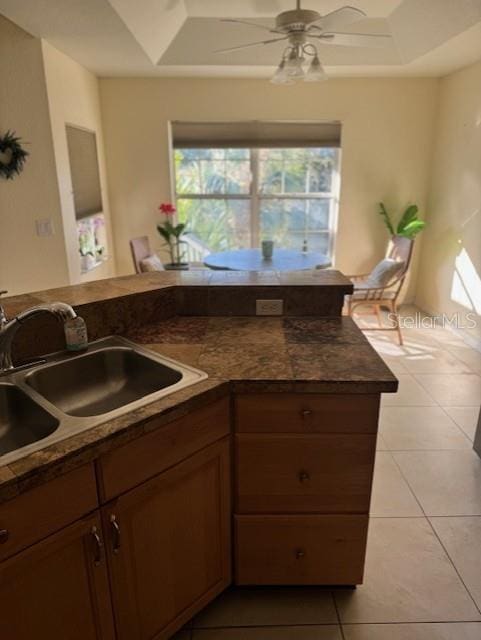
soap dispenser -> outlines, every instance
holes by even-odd
[[[67,350],[72,351],[81,351],[87,349],[88,345],[88,336],[86,324],[83,318],[77,315],[76,317],[67,319],[64,324],[64,328]]]

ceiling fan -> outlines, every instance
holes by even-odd
[[[284,41],[288,43],[276,72],[270,81],[277,84],[291,84],[297,80],[314,81],[326,80],[327,76],[321,64],[316,46],[309,40],[314,39],[323,44],[360,47],[386,47],[392,40],[391,36],[386,34],[368,34],[343,32],[342,30],[366,17],[365,12],[352,6],[345,6],[323,16],[318,11],[301,9],[301,0],[296,0],[296,8],[279,14],[276,18],[275,26],[270,28],[258,23],[235,19],[222,19],[221,22],[236,23],[252,26],[280,36],[219,50],[215,53],[227,53],[252,47],[263,46]],[[310,59],[308,70],[304,69],[307,55]]]

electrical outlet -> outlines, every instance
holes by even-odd
[[[264,300],[256,300],[256,315],[261,316],[281,316],[283,313],[283,299],[274,299]]]

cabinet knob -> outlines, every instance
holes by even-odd
[[[306,471],[303,470],[299,472],[298,477],[300,482],[303,483],[310,480],[310,474]]]
[[[303,559],[304,558],[306,554],[305,550],[301,549],[297,549],[295,553],[296,559],[299,560]]]
[[[7,542],[9,538],[9,531],[6,529],[0,529],[0,544],[3,544]]]
[[[301,417],[304,419],[306,419],[312,416],[313,412],[312,410],[306,408],[301,410]]]

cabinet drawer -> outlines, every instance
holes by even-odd
[[[42,539],[87,514],[98,506],[96,483],[93,464],[89,464],[49,481],[0,505],[0,529],[9,532],[0,539],[0,560],[10,556]]]
[[[295,435],[236,434],[236,512],[241,513],[295,513],[306,512],[329,513],[368,513],[375,452],[376,436],[367,434],[337,435],[317,435],[313,436]]]
[[[98,471],[102,501],[109,500],[138,485],[208,445],[226,436],[230,432],[229,421],[229,398],[223,399],[196,410],[181,418],[165,425],[102,456],[98,463]]]
[[[236,396],[235,403],[236,408],[235,419],[236,432],[244,432],[313,433],[317,432],[330,433],[375,433],[377,429],[380,395],[376,394],[366,395],[344,394],[246,394]]]
[[[236,583],[240,585],[333,585],[338,584],[349,585],[362,584],[368,522],[368,516],[235,516],[236,544]]]

